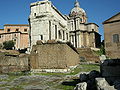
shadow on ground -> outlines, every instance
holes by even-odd
[[[78,79],[74,79],[71,81],[66,81],[62,82],[62,85],[69,86],[76,86],[76,84],[77,84],[81,81]]]

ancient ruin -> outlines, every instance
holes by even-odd
[[[42,43],[42,41],[38,41],[37,44],[38,45],[33,45],[32,51],[31,52],[30,59],[31,71],[34,72],[42,72],[40,71],[47,72],[68,72],[70,71],[70,67],[71,69],[76,67],[79,63],[80,62],[79,57],[77,50],[68,43],[69,44],[65,43],[57,42],[54,41],[54,44],[52,40],[51,42],[49,41],[46,43]]]

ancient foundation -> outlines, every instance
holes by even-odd
[[[62,43],[45,43],[47,44],[34,45],[32,49],[31,56],[30,54],[30,59],[31,71],[36,72],[36,71],[39,72],[43,71],[46,72],[68,72],[70,69],[71,66],[72,68],[79,64],[79,56],[77,52],[71,48],[68,44]]]

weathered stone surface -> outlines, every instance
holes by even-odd
[[[9,82],[5,81],[2,81],[1,80],[0,85],[5,85]]]
[[[95,62],[99,62],[100,60],[98,55],[94,53],[92,49],[90,48],[77,48],[77,52],[78,51],[81,62],[91,61]]]
[[[93,72],[92,70],[89,74],[89,79],[95,79],[95,78],[100,76],[100,72],[98,71],[93,70]]]
[[[104,55],[102,55],[99,57],[101,61],[104,60],[106,60],[106,56]]]
[[[96,81],[97,89],[100,90],[105,90],[103,89],[107,86],[109,86],[109,85],[105,79],[106,78],[97,78],[95,79]]]
[[[85,82],[77,84],[75,88],[73,89],[76,90],[87,90],[87,84],[88,83]]]
[[[25,90],[46,90],[50,87],[46,87],[45,85],[27,85],[29,86],[25,86],[24,89]]]
[[[120,90],[120,80],[116,80],[113,84],[114,84],[115,89]]]
[[[50,69],[51,72],[51,69],[69,69],[70,66],[75,66],[79,64],[79,56],[77,52],[76,52],[70,47],[66,44],[57,44],[59,43],[54,44],[50,43],[52,44],[37,45],[33,46],[33,47],[30,57],[30,62],[31,68],[32,70],[36,69],[40,69],[45,71],[45,69]]]
[[[107,59],[109,60],[105,60],[101,65],[101,70],[100,68],[102,76],[107,77],[120,77],[120,60],[118,59]]]
[[[120,90],[120,89],[115,89],[114,86],[106,86],[106,88],[105,86],[103,90]]]
[[[89,79],[87,82],[87,90],[96,90],[96,86],[95,79]]]
[[[1,55],[12,56],[17,56],[21,54],[17,51],[15,50],[5,50],[1,49],[0,51],[0,55],[3,54]]]
[[[56,43],[58,42],[55,40],[48,40],[47,43],[51,44]]]
[[[24,83],[31,82],[35,82],[39,84],[42,84],[43,86],[44,82],[51,82],[55,80],[60,80],[63,78],[56,76],[48,76],[36,75],[32,75],[30,76],[22,76],[13,80],[13,81],[8,84],[10,85],[14,85],[12,86],[18,85]]]
[[[6,80],[10,77],[8,75],[0,75],[0,80]]]
[[[36,45],[42,45],[43,44],[42,40],[38,40],[36,43]]]
[[[10,75],[8,79],[9,80],[4,81],[4,80],[5,79],[1,80],[0,85],[0,90],[60,90],[62,89],[55,87],[60,85],[62,85],[60,84],[64,81],[62,80],[66,80],[66,77],[57,75],[47,75],[49,76],[45,75],[46,76],[42,75],[30,75],[26,76],[18,76],[20,77],[15,76],[15,78],[16,79],[12,79],[14,77],[13,75],[11,79],[11,77]],[[71,80],[72,77],[71,77],[67,80]]]
[[[0,73],[7,73],[11,72],[24,71],[29,70],[29,65],[28,62],[29,64],[28,57],[29,56],[25,55],[20,57],[19,56],[15,57],[11,56],[6,56],[2,55],[1,57],[0,55]]]
[[[84,73],[85,74],[80,74],[80,81],[83,82],[88,80],[88,75]]]

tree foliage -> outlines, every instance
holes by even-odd
[[[12,40],[8,41],[3,42],[3,48],[7,50],[12,50],[13,46],[14,48],[15,42]]]
[[[99,53],[101,55],[105,55],[105,51],[104,44],[104,39],[101,43],[101,45]]]

